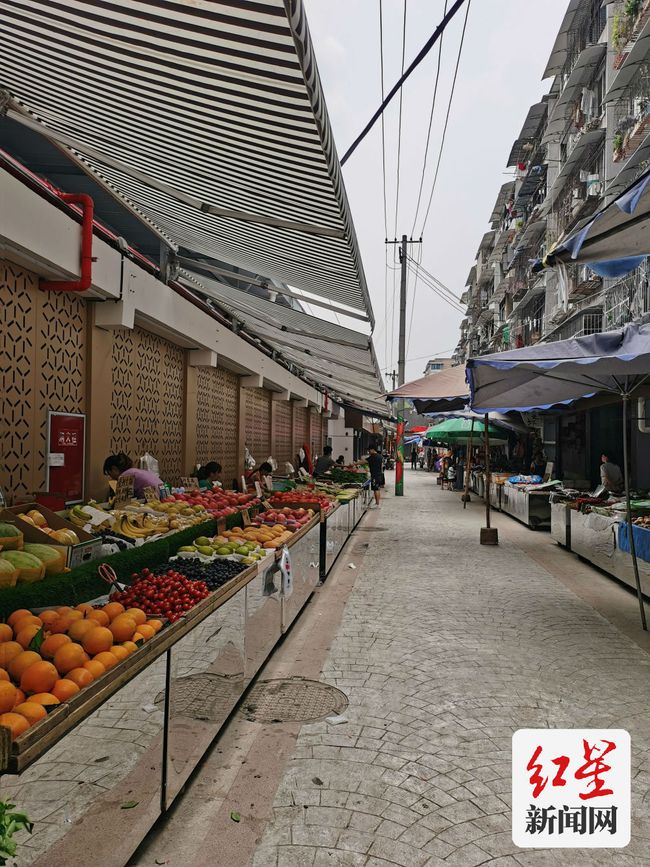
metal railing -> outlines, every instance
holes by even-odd
[[[650,260],[646,259],[641,266],[619,281],[603,293],[603,329],[610,330],[622,326],[629,322],[639,319],[650,312]]]

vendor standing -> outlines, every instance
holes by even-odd
[[[197,477],[199,481],[199,487],[202,489],[210,489],[216,486],[221,486],[220,478],[219,478],[222,472],[222,467],[217,461],[211,461],[200,467],[197,472]]]
[[[600,473],[601,483],[611,494],[622,494],[624,487],[624,480],[622,472],[619,466],[612,460],[610,455],[602,452],[601,457]]]
[[[110,456],[105,460],[103,470],[105,475],[108,475],[110,480],[109,485],[112,489],[112,482],[116,483],[121,478],[133,477],[134,495],[137,499],[144,499],[144,489],[151,486],[157,490],[164,484],[157,474],[149,471],[133,467],[130,458],[123,453],[119,454]]]
[[[316,461],[314,472],[314,477],[317,478],[322,477],[323,475],[331,470],[335,463],[332,457],[332,446],[325,446],[323,453]]]

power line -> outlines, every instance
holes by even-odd
[[[464,310],[462,304],[456,296],[435,278],[417,266],[413,267],[411,264],[409,267],[411,271],[420,270],[420,277],[423,281],[437,292],[444,295],[449,301],[462,310]]]
[[[383,186],[383,200],[385,233],[385,239],[388,235],[387,208],[386,183],[386,158],[385,135],[385,119],[382,112],[381,121],[382,164]],[[380,0],[379,5],[379,30],[380,52],[380,70],[381,92],[382,103],[385,95],[384,88],[384,66],[383,43],[383,2]]]
[[[411,232],[411,237],[413,236],[417,219],[419,212],[426,170],[431,133],[441,68],[441,62],[443,39],[444,33],[440,38],[438,52],[436,73],[427,133],[424,155],[422,172],[419,187],[416,209]],[[447,11],[448,0],[445,0],[444,15]]]
[[[424,233],[430,210],[436,185],[442,157],[451,109],[464,42],[468,19],[471,4],[471,0],[468,0],[465,15],[452,84],[441,140],[437,163],[431,192],[420,235],[421,237]]]
[[[438,278],[431,274],[427,269],[422,266],[420,261],[416,262],[412,257],[411,261],[415,263],[420,270],[424,272],[425,275],[438,285],[445,291],[455,300],[459,303],[461,301],[460,297],[455,294],[451,289]]]
[[[396,179],[395,219],[394,228],[394,237],[397,238],[397,230],[399,206],[400,174],[401,145],[402,123],[403,89],[400,89],[399,100],[398,131],[397,154]],[[406,0],[403,0],[403,22],[402,45],[401,74],[403,76],[404,71],[406,40],[407,10],[407,5]]]
[[[443,33],[449,23],[466,0],[455,0],[451,8],[443,18],[438,26],[409,66],[389,92],[362,131],[357,137],[341,159],[340,164],[344,165],[383,113],[387,106],[414,70],[420,64]]]
[[[411,311],[408,330],[406,354],[410,347],[411,334],[413,319],[416,302],[418,279],[418,272],[416,271],[415,275],[413,293]],[[422,245],[419,245],[419,251],[418,266],[420,265],[422,256]]]
[[[449,297],[449,296],[433,283],[428,280],[424,275],[420,274],[420,278],[423,283],[457,312],[464,313],[464,308],[456,301]],[[410,265],[409,264],[409,269],[413,271],[417,270]]]

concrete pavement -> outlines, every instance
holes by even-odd
[[[387,496],[354,537],[336,575],[309,606],[296,631],[270,661],[277,671],[314,676],[343,690],[349,698],[348,723],[335,727],[325,722],[277,728],[284,736],[263,787],[251,775],[247,788],[223,783],[226,765],[232,775],[241,756],[222,744],[169,820],[132,863],[251,865],[261,867],[362,865],[366,867],[456,867],[476,865],[637,865],[650,863],[650,730],[650,661],[648,640],[636,625],[634,596],[554,545],[547,534],[533,533],[506,516],[497,516],[501,543],[498,548],[480,547],[478,537],[484,514],[479,500],[463,510],[457,493],[441,491],[430,474],[408,471],[404,499]],[[633,827],[631,844],[624,850],[520,850],[512,843],[509,829],[511,733],[521,727],[621,727],[630,730],[633,748]],[[225,739],[269,737],[269,725],[255,734],[240,717]],[[192,841],[177,838],[194,805],[202,814],[201,830],[194,824]],[[222,838],[236,844],[219,858],[207,859],[206,841]],[[229,809],[241,809],[244,827],[226,827]],[[216,802],[213,813],[204,801],[212,796]]]

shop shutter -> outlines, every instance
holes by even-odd
[[[216,459],[223,467],[222,478],[224,485],[228,486],[238,474],[237,459],[239,378],[236,374],[221,368],[197,368],[197,375],[196,461],[203,464]]]
[[[186,470],[182,464],[185,355],[183,349],[158,336],[137,328],[131,331],[118,331],[114,333],[112,352],[112,376],[111,451],[116,452],[123,451],[135,462],[147,451],[159,461],[161,478],[173,484],[177,483]]]
[[[87,333],[87,309],[84,300],[68,293],[43,292],[38,289],[38,276],[8,261],[0,260],[0,303],[3,313],[3,335],[0,341],[0,452],[0,484],[6,496],[12,499],[45,490],[47,418],[47,411],[85,412]]]
[[[307,412],[309,411],[302,407],[295,407],[295,429],[296,449],[301,448],[306,441],[307,435]]]

